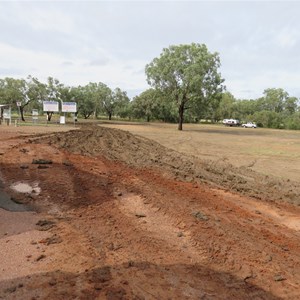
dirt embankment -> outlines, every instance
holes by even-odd
[[[0,167],[3,183],[15,202],[32,205],[36,211],[32,216],[28,213],[0,212],[8,220],[14,220],[14,230],[8,221],[0,225],[0,252],[3,258],[0,263],[0,299],[212,299],[298,299],[300,295],[300,238],[299,207],[279,200],[294,200],[285,196],[292,183],[277,185],[276,181],[247,170],[233,168],[225,164],[199,160],[167,149],[152,141],[134,136],[124,131],[95,127],[89,127],[81,130],[36,137],[10,144],[11,140],[7,140],[7,147],[1,145]],[[35,192],[19,193],[9,188],[19,182],[34,187]],[[262,199],[250,198],[228,190],[239,190]],[[277,203],[263,199],[278,199]]]
[[[176,178],[190,182],[195,181],[212,184],[216,186],[239,192],[252,197],[274,200],[286,201],[300,206],[300,184],[289,180],[281,180],[260,174],[246,167],[237,168],[226,162],[221,160],[215,162],[208,160],[203,160],[190,156],[185,155],[164,147],[154,141],[142,137],[136,136],[128,132],[116,129],[103,128],[97,126],[93,127],[88,127],[84,130],[76,131],[71,131],[67,133],[56,133],[45,140],[51,145],[55,145],[74,153],[92,156],[100,155],[112,160],[120,161],[132,166],[140,168],[156,168],[163,172],[168,173]]]

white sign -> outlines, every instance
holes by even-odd
[[[58,102],[54,101],[43,101],[43,111],[50,112],[59,112],[59,106]]]
[[[11,117],[11,110],[9,109],[4,109],[3,112],[3,118],[6,119],[10,119]]]
[[[32,112],[32,119],[34,120],[38,120],[38,110],[37,109],[33,109]]]
[[[65,124],[65,116],[60,116],[60,124]]]
[[[77,103],[75,102],[63,102],[62,105],[62,112],[73,112],[73,113],[77,112]]]

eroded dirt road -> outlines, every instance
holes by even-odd
[[[212,184],[207,185],[192,167],[196,162],[187,158],[182,161],[174,153],[162,158],[164,150],[151,141],[137,138],[128,133],[115,129],[94,129],[55,135],[39,139],[26,136],[15,138],[13,133],[7,134],[3,133],[0,148],[1,179],[5,184],[5,189],[17,203],[24,203],[33,208],[35,212],[11,212],[0,210],[1,221],[0,230],[0,299],[300,299],[300,210],[298,206],[283,202],[251,198],[224,190]],[[23,193],[14,191],[8,187],[19,182],[40,188],[40,192]],[[176,167],[186,165],[190,170]],[[256,193],[261,190],[258,185]],[[40,159],[39,163],[31,163]]]

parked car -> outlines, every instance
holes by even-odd
[[[225,126],[230,126],[230,127],[234,126],[238,126],[240,125],[240,121],[236,119],[225,119],[224,118],[223,123]]]
[[[256,124],[251,122],[246,122],[248,123],[242,124],[242,127],[247,128],[257,128],[257,125]]]

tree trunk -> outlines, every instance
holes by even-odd
[[[113,113],[109,112],[109,120],[113,119],[112,118],[112,114]]]
[[[179,106],[179,111],[178,109],[179,117],[178,126],[178,130],[180,130],[181,131],[183,127],[184,109],[184,103],[181,103]]]
[[[22,106],[20,106],[20,108],[21,120],[25,122],[24,113],[24,107]]]
[[[50,123],[53,113],[54,112],[47,112],[47,121],[49,121]]]
[[[150,122],[150,117],[151,116],[147,115],[147,122]]]

